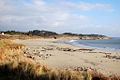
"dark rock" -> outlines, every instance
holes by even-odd
[[[32,56],[30,55],[26,56],[29,58],[32,58]]]
[[[77,50],[84,51],[93,51],[95,49],[79,49]]]
[[[24,54],[27,54],[26,50],[25,52],[24,50]]]
[[[49,54],[46,54],[46,56],[49,56]]]
[[[40,50],[43,51],[47,51],[44,49]]]
[[[120,56],[112,56],[113,59],[120,59]]]
[[[52,54],[49,54],[49,56],[52,56]]]
[[[112,59],[112,56],[108,54],[107,53],[105,57],[110,59],[111,57]]]

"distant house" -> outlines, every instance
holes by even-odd
[[[3,35],[4,35],[4,33],[0,33]]]

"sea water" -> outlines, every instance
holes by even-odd
[[[71,40],[67,42],[74,45],[90,48],[99,49],[110,51],[120,52],[120,37],[113,37],[112,39],[100,40]]]

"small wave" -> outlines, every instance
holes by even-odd
[[[78,40],[76,40],[71,40],[68,42],[74,42]]]

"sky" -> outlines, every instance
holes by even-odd
[[[106,35],[112,37],[120,37],[120,4],[120,0],[0,0],[0,30],[5,30],[3,31],[10,30],[22,31],[37,30],[35,29],[42,30],[46,30],[53,31],[59,33],[69,32],[81,34],[101,34]]]

